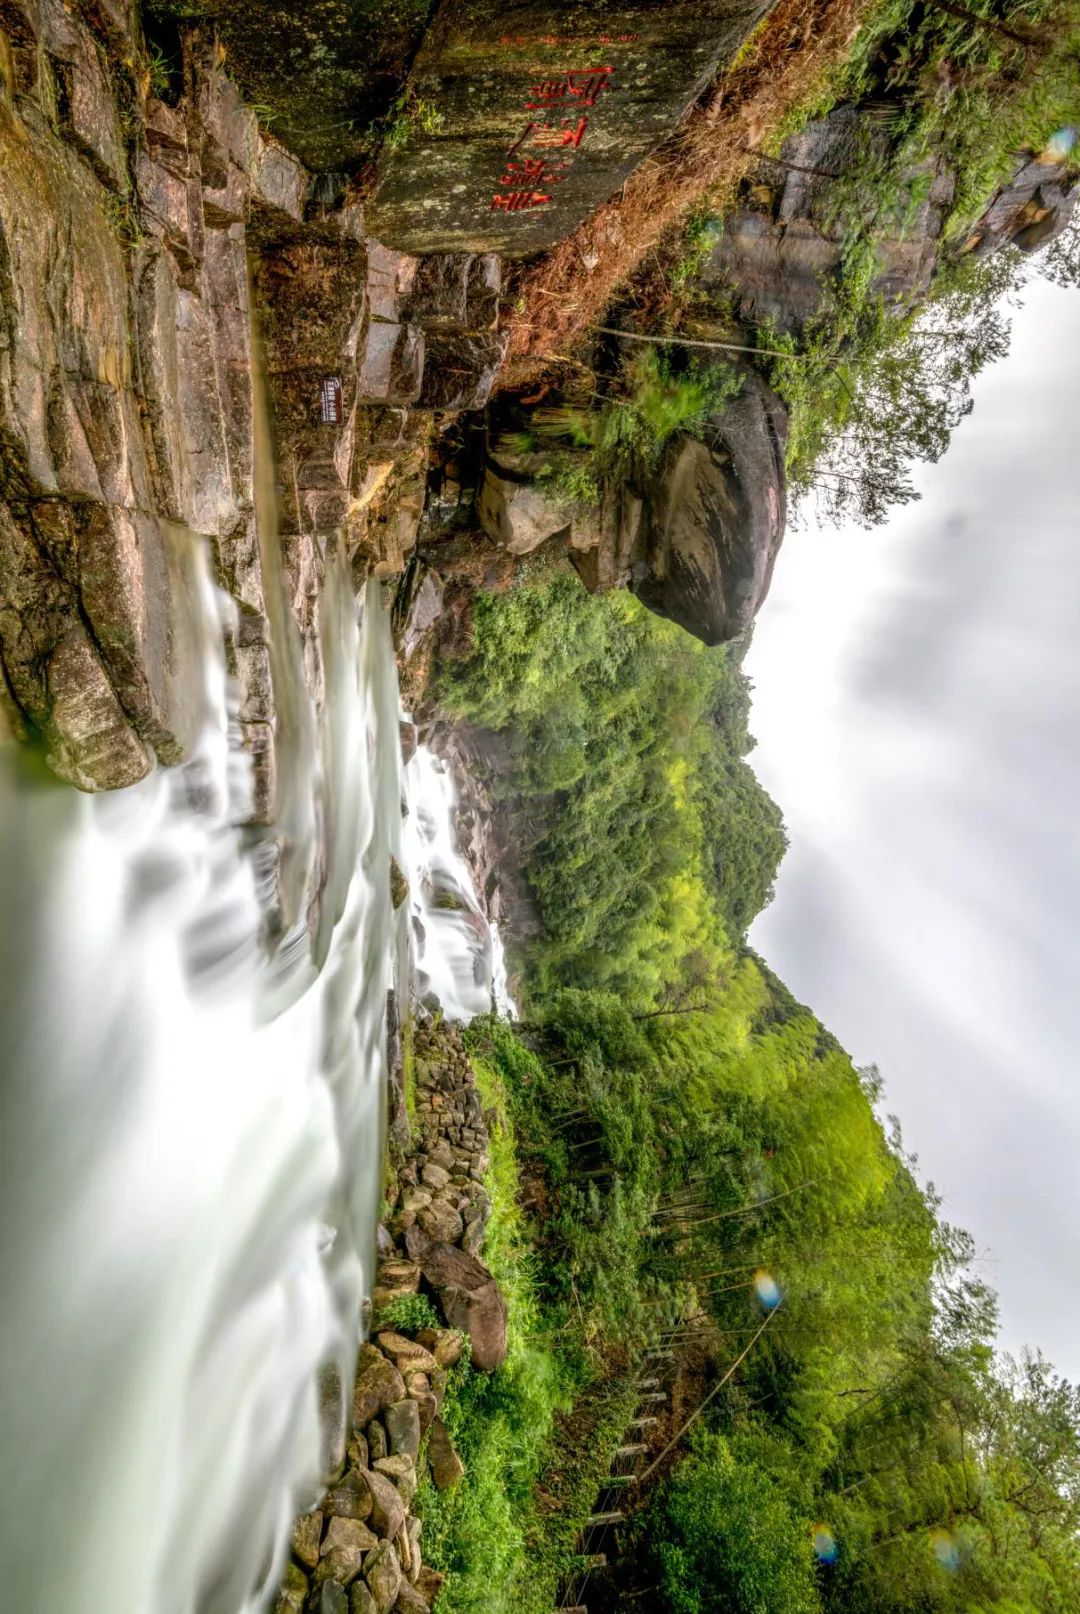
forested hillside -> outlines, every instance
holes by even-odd
[[[749,692],[736,647],[706,648],[621,595],[591,600],[572,577],[558,576],[477,603],[472,655],[442,668],[442,697],[458,715],[502,730],[508,762],[493,788],[522,834],[517,844],[545,923],[525,958],[523,1024],[476,1023],[468,1035],[476,1064],[503,1117],[504,1275],[511,1298],[512,1355],[493,1383],[465,1382],[451,1418],[468,1473],[454,1505],[434,1497],[439,1563],[452,1571],[441,1605],[456,1614],[516,1607],[542,1612],[589,1584],[589,1608],[665,1607],[679,1614],[923,1614],[974,1609],[1029,1614],[1080,1609],[1080,1397],[1036,1354],[1015,1362],[994,1355],[995,1298],[979,1276],[972,1238],[943,1219],[940,1200],[906,1152],[874,1069],[858,1071],[836,1040],[745,945],[744,928],[768,898],[785,839],[778,812],[749,770]],[[631,1420],[644,1349],[657,1342],[673,1353],[672,1409],[628,1486],[608,1482],[610,1454]],[[483,1571],[495,1517],[505,1577],[496,1587]],[[599,1507],[625,1516],[605,1537],[583,1523]]]

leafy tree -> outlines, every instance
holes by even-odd
[[[798,1507],[799,1477],[783,1448],[771,1454],[772,1463],[762,1461],[764,1441],[731,1443],[719,1435],[705,1435],[697,1441],[692,1455],[680,1465],[664,1488],[650,1520],[650,1546],[659,1570],[664,1606],[676,1614],[812,1614],[820,1607],[814,1583],[809,1520]]]

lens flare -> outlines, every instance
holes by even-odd
[[[832,1532],[825,1524],[815,1524],[812,1529],[812,1544],[815,1555],[821,1563],[831,1564],[836,1561],[838,1554],[838,1545]]]
[[[956,1571],[960,1564],[960,1555],[957,1543],[950,1531],[943,1529],[937,1529],[931,1532],[931,1544],[933,1553],[938,1563],[947,1571]]]
[[[1055,131],[1042,154],[1043,160],[1054,161],[1062,161],[1068,157],[1076,144],[1077,136],[1077,129],[1073,126],[1065,126]]]
[[[756,1294],[763,1305],[770,1310],[775,1308],[780,1303],[781,1293],[779,1287],[774,1278],[767,1272],[759,1269],[754,1275],[753,1283]]]

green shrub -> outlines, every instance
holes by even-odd
[[[403,1294],[397,1296],[381,1309],[373,1323],[373,1330],[388,1329],[413,1334],[425,1328],[441,1327],[442,1321],[439,1313],[427,1296],[419,1294]]]
[[[697,1439],[693,1454],[681,1463],[658,1497],[649,1521],[649,1540],[662,1582],[664,1606],[672,1614],[813,1614],[820,1606],[814,1583],[810,1519],[802,1514],[786,1477],[760,1465],[760,1453],[752,1449],[741,1455],[722,1436],[704,1435]]]

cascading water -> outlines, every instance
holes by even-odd
[[[203,739],[189,761],[113,796],[87,798],[28,775],[26,761],[8,755],[0,805],[5,1159],[0,1191],[8,1328],[4,1330],[2,1446],[19,1471],[0,1522],[7,1596],[24,1609],[91,1605],[120,1614],[233,1614],[259,1604],[299,1499],[314,1488],[338,1432],[317,1407],[317,1384],[350,1379],[371,1272],[378,1198],[386,1000],[394,938],[387,865],[399,810],[397,689],[386,611],[374,597],[357,623],[343,568],[328,567],[324,643],[329,691],[307,788],[326,860],[315,949],[281,948],[276,964],[258,944],[263,921],[253,864],[236,829],[248,780],[230,736],[217,600],[203,560],[198,567],[205,671]]]
[[[511,1016],[516,1012],[509,996],[502,945],[497,929],[489,924],[483,912],[468,865],[456,847],[453,833],[455,794],[448,766],[422,744],[404,769],[405,820],[403,834],[403,853],[410,880],[410,902],[420,995],[433,994],[449,1020],[465,1021],[496,1008]]]
[[[458,1020],[491,1007],[493,945],[451,835],[452,788],[434,756],[421,750],[401,780],[397,681],[387,613],[372,591],[358,618],[343,557],[328,560],[320,635],[327,691],[322,714],[304,713],[306,778],[290,786],[290,822],[318,840],[291,846],[293,900],[302,870],[317,871],[315,896],[272,952],[266,945],[267,859],[240,831],[251,781],[231,723],[219,597],[197,540],[193,545],[202,663],[203,737],[188,762],[111,796],[87,797],[48,781],[9,746],[0,753],[0,1022],[4,1059],[0,1240],[5,1270],[0,1440],[17,1473],[0,1520],[6,1597],[29,1612],[87,1605],[117,1614],[238,1614],[261,1606],[280,1569],[289,1522],[335,1459],[372,1273],[382,1151],[387,995],[405,921],[391,912],[388,865],[396,853],[410,880],[422,985]]]

